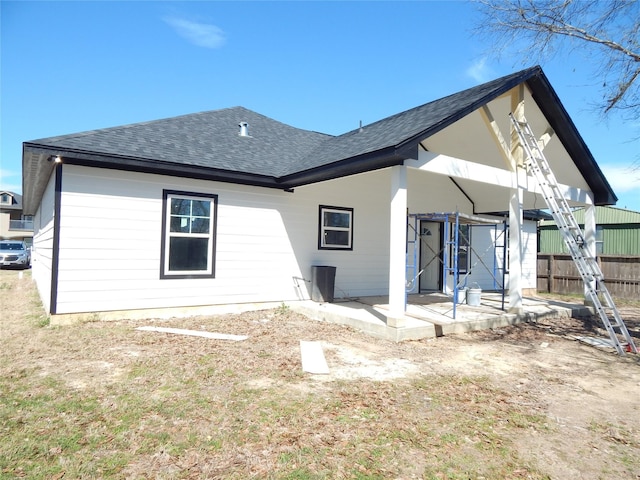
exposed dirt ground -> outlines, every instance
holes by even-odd
[[[589,320],[571,319],[549,320],[493,330],[397,344],[373,338],[348,328],[309,320],[292,312],[265,311],[216,317],[147,321],[91,322],[74,326],[49,328],[41,314],[28,271],[21,280],[18,272],[0,270],[0,305],[2,346],[0,372],[5,378],[25,369],[61,379],[74,389],[107,390],[110,385],[131,380],[131,369],[142,362],[171,355],[177,367],[193,368],[195,358],[212,357],[235,375],[234,382],[245,382],[259,389],[275,385],[322,394],[334,390],[346,382],[367,381],[372,397],[378,395],[375,385],[397,384],[418,378],[438,386],[437,377],[456,375],[461,377],[487,379],[502,395],[488,402],[504,402],[545,417],[548,428],[513,429],[508,432],[519,457],[553,479],[640,478],[640,359],[638,355],[621,356],[573,340],[572,336],[592,336],[601,331]],[[330,375],[310,375],[301,373],[299,340],[321,341],[330,370]],[[134,330],[143,324],[248,335],[248,339],[239,343]],[[627,302],[619,307],[632,335],[640,340],[640,302]],[[162,463],[159,459],[142,456],[124,472],[151,472]],[[390,478],[410,478],[421,475],[417,473],[396,471]],[[207,474],[201,471],[201,478],[225,478],[221,472]],[[478,415],[478,405],[469,405],[469,415]],[[213,380],[210,386],[213,395],[221,394]]]

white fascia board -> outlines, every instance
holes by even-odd
[[[518,185],[517,176],[511,171],[428,151],[420,151],[418,160],[405,160],[405,166],[427,172],[445,175],[450,177],[475,181],[501,187],[514,189],[520,187],[529,192],[542,195],[542,191],[533,176],[527,175],[526,185]],[[593,193],[587,190],[562,184],[558,184],[559,189],[567,200],[586,205],[592,204]]]

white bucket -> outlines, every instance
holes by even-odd
[[[466,295],[467,289],[465,288],[460,288],[462,289],[458,289],[456,303],[459,304],[464,303],[466,300]]]
[[[479,306],[480,304],[481,294],[482,290],[479,288],[471,288],[467,289],[467,294],[466,298],[467,300],[467,304],[471,306]]]

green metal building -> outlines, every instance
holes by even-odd
[[[596,237],[596,244],[597,254],[612,255],[625,255],[640,256],[640,212],[632,211],[614,207],[596,206],[596,222],[597,226]],[[538,245],[540,253],[568,253],[568,250],[553,220],[546,220],[541,222],[538,229],[539,237]],[[573,212],[578,223],[584,229],[584,208],[579,208]]]

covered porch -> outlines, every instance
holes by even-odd
[[[584,206],[587,218],[583,239],[586,250],[595,252],[595,205],[601,200],[583,166],[576,159],[586,146],[554,117],[558,112],[550,112],[522,82],[499,96],[478,102],[469,111],[461,112],[446,127],[414,137],[413,153],[400,164],[390,167],[389,274],[388,298],[361,299],[351,307],[356,317],[368,318],[363,325],[369,327],[377,317],[384,327],[370,328],[381,335],[398,340],[418,337],[431,328],[430,336],[493,327],[533,319],[541,315],[566,315],[585,307],[551,305],[543,300],[525,296],[526,292],[535,288],[535,266],[525,266],[526,256],[535,255],[535,232],[525,232],[524,210],[546,208],[544,192],[526,165],[524,150],[511,122],[528,122],[539,135],[536,139],[540,150],[544,149],[561,193],[570,206]],[[422,212],[444,212],[462,212],[469,217],[489,222],[493,212],[506,211],[500,286],[507,296],[485,294],[479,306],[458,305],[459,311],[446,294],[456,294],[459,250],[457,241],[450,242],[447,227],[440,235],[440,262],[446,262],[449,257],[453,267],[441,274],[436,287],[425,287],[408,275],[408,257],[407,218]],[[330,313],[336,306],[316,307]],[[421,262],[413,271],[425,272]],[[434,290],[443,293],[429,294],[423,292]],[[415,248],[425,247],[417,242]]]
[[[289,304],[292,309],[313,319],[349,326],[370,335],[394,341],[418,340],[478,330],[498,328],[525,322],[535,321],[542,318],[561,318],[592,315],[590,309],[583,305],[552,301],[536,297],[522,297],[523,312],[508,313],[503,306],[503,298],[501,293],[482,292],[479,306],[472,306],[462,303],[457,304],[457,315],[453,319],[453,303],[452,298],[442,293],[408,294],[404,315],[400,319],[399,325],[389,325],[388,318],[391,308],[388,296],[379,296],[337,299],[331,303],[326,302],[302,301]]]

